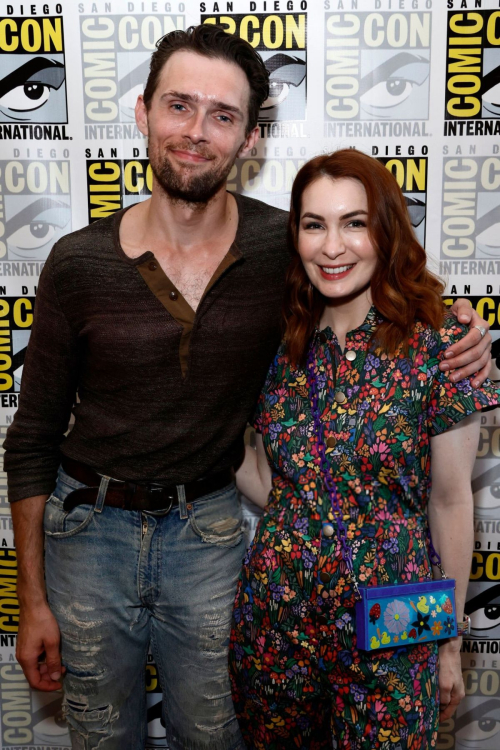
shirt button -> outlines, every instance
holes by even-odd
[[[151,261],[148,265],[149,270],[153,271],[157,270],[158,266],[158,265],[155,261]]]
[[[175,291],[171,291],[169,294],[169,298],[174,301],[175,301],[178,299],[178,295]]]
[[[334,533],[334,529],[332,525],[329,523],[325,523],[323,526],[323,535],[328,538],[332,537]]]
[[[328,448],[332,448],[336,446],[337,440],[332,436],[331,436],[327,439],[326,444]]]
[[[330,582],[331,578],[330,574],[329,574],[325,572],[321,572],[320,576],[319,577],[321,581],[321,582],[326,584]]]
[[[353,361],[356,359],[356,352],[353,350],[349,350],[346,354],[346,358],[347,360],[352,362]]]
[[[335,400],[338,404],[341,404],[345,402],[347,397],[346,396],[342,391],[337,391],[334,396]]]

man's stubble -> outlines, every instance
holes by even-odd
[[[153,173],[160,186],[172,202],[184,204],[199,210],[204,208],[226,182],[234,161],[215,164],[215,158],[211,151],[205,148],[193,148],[184,143],[170,145],[168,149],[177,149],[192,152],[214,161],[214,166],[206,169],[200,174],[193,173],[195,168],[184,167],[183,172],[176,170],[171,163],[167,151],[161,151],[160,147],[149,144],[149,159]]]

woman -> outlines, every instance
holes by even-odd
[[[474,533],[470,479],[478,441],[480,409],[499,404],[499,393],[489,383],[474,391],[467,379],[454,384],[437,369],[445,348],[463,335],[463,326],[444,316],[441,298],[443,283],[426,270],[426,256],[413,234],[402,195],[393,176],[378,161],[351,149],[315,158],[300,170],[293,186],[289,229],[294,255],[287,280],[285,338],[268,375],[256,412],[257,451],[249,450],[236,478],[241,491],[258,505],[267,506],[244,564],[235,603],[230,655],[230,668],[236,709],[248,748],[272,750],[279,748],[320,749],[334,747],[397,750],[435,747],[439,719],[450,716],[463,694],[460,660],[460,637],[440,642],[438,688],[438,645],[433,641],[405,647],[406,631],[397,647],[368,652],[356,649],[355,593],[322,474],[329,470],[335,482],[358,582],[367,586],[422,581],[432,576],[426,541],[428,519],[433,541],[448,576],[456,579],[457,618],[462,620]],[[311,409],[312,389],[317,391],[328,466],[322,468]],[[432,495],[429,489],[432,445]]]

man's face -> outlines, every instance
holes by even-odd
[[[192,204],[206,204],[224,184],[236,157],[247,152],[257,140],[257,127],[246,136],[250,88],[245,73],[235,64],[222,60],[209,58],[187,51],[179,51],[172,55],[161,72],[156,90],[152,98],[148,112],[141,97],[137,100],[136,115],[139,128],[149,139],[149,159],[157,183],[172,199]]]

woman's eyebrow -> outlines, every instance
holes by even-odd
[[[351,218],[358,215],[368,215],[368,212],[365,210],[359,209],[340,216],[340,219],[343,220]]]
[[[308,212],[304,214],[303,213],[302,218],[310,218],[317,219],[321,221],[324,221],[324,217],[320,215],[309,212]]]

